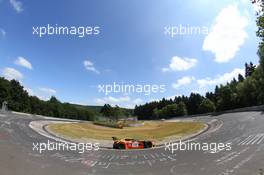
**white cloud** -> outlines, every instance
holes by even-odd
[[[48,100],[57,93],[57,91],[51,88],[41,87],[42,88],[38,88],[35,93],[35,91],[32,91],[32,93],[35,97],[36,96],[42,100],[48,101],[46,100]]]
[[[247,4],[251,1],[248,0],[240,0],[243,4]]]
[[[176,89],[182,86],[185,86],[190,84],[196,79],[194,77],[186,76],[184,77],[183,77],[177,80],[177,83],[173,83],[172,86],[172,87]]]
[[[13,68],[7,67],[5,68],[4,69],[2,73],[5,78],[9,80],[16,79],[14,80],[19,80],[23,79],[23,74],[21,73],[17,70]]]
[[[106,104],[117,105],[121,104],[125,102],[130,102],[131,98],[130,100],[130,97],[127,96],[123,97],[118,97],[118,98],[110,96],[106,96],[108,97],[100,98],[96,99],[96,103],[100,105]]]
[[[89,105],[89,103],[80,101],[69,101],[70,104],[75,104],[85,106]]]
[[[174,100],[175,98],[175,96],[178,96],[176,95],[174,96],[169,96],[164,98],[167,100]]]
[[[95,72],[95,73],[99,74],[100,72],[95,68],[93,63],[92,62],[88,60],[84,60],[83,64],[86,70]]]
[[[162,99],[156,98],[152,98],[147,101],[149,102],[157,102],[161,100]],[[169,99],[171,97],[166,97],[166,99]]]
[[[175,57],[172,57],[171,61],[168,67],[163,68],[162,70],[163,72],[172,71],[185,71],[195,66],[196,66],[197,62],[197,60],[192,58],[181,58],[177,56],[173,56]]]
[[[51,94],[52,95],[57,93],[57,91],[53,89],[49,88],[47,88],[41,87],[43,88],[39,88],[39,90],[47,94]]]
[[[4,29],[0,28],[0,35],[1,37],[5,37],[6,35],[6,33]]]
[[[23,6],[22,2],[15,0],[9,0],[10,3],[17,13],[21,13],[23,11],[23,7],[21,6]]]
[[[18,57],[15,61],[15,65],[16,64],[29,69],[32,69],[32,65],[29,61],[22,57]]]
[[[27,91],[30,96],[35,96],[35,95],[34,91],[30,88],[25,88],[27,87],[23,88]]]
[[[138,105],[143,103],[144,102],[141,98],[137,98],[133,100],[133,103]]]
[[[245,30],[246,26],[248,25],[248,21],[247,17],[241,15],[237,6],[235,5],[229,5],[220,12],[217,17],[216,17],[214,26],[212,26],[211,32],[208,34],[204,41],[203,46],[203,50],[207,51],[211,51],[215,56],[215,61],[221,63],[227,62],[234,58],[234,57],[238,51],[239,51],[245,40],[248,36]]]
[[[34,90],[30,88],[26,87],[25,89],[31,97],[32,96],[36,96],[40,99],[46,101],[50,99],[52,95],[53,97],[57,92],[56,90],[49,88],[42,88],[34,89]]]
[[[132,99],[128,96],[124,96],[118,97],[106,96],[108,97],[99,98],[95,99],[96,104],[99,105],[109,104],[113,106],[117,105],[121,107],[130,108],[131,108],[135,107],[135,105],[143,104],[144,101],[141,99],[140,98]]]
[[[175,57],[172,57],[171,61],[168,67],[163,68],[162,70],[163,72],[172,71],[185,71],[193,67],[197,64],[197,60],[192,58],[181,58],[177,56],[173,56]]]
[[[255,3],[253,4],[253,8],[255,12],[256,12],[260,15],[264,14],[263,13],[262,9],[263,5],[263,4],[262,0],[255,0]]]
[[[244,73],[244,69],[237,68],[235,69],[231,72],[223,74],[224,75],[219,75],[214,78],[209,78],[209,77],[202,79],[197,80],[197,82],[199,86],[199,88],[205,88],[203,87],[213,86],[221,84],[224,84],[231,81],[233,78],[237,79],[238,75],[241,74],[243,75]]]
[[[260,15],[264,13],[262,11],[263,3],[262,1],[264,0],[253,0],[256,2],[252,3],[252,1],[248,0],[240,0],[240,1],[244,6],[244,7],[248,8],[246,7],[251,6],[253,7],[254,12],[258,13]],[[246,15],[249,17],[249,13],[247,9],[245,9],[246,14],[247,13]]]

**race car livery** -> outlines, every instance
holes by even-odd
[[[114,137],[113,138],[114,142],[113,147],[115,149],[140,149],[151,148],[155,145],[150,141],[143,140],[131,139],[128,138],[124,139],[118,139]]]

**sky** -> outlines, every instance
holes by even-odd
[[[140,1],[132,0],[111,0],[107,1],[99,0],[40,1],[26,0],[0,0],[0,76],[10,79],[16,79],[23,85],[30,95],[34,95],[44,100],[48,100],[52,96],[56,96],[60,101],[88,105],[100,105],[107,103],[124,107],[132,108],[136,105],[143,104],[150,101],[181,95],[188,95],[192,92],[203,94],[207,91],[213,91],[216,85],[223,84],[237,77],[239,73],[244,74],[244,63],[251,61],[258,65],[257,49],[259,40],[256,36],[256,20],[255,11],[257,7],[253,7],[249,0],[223,0],[219,1],[203,0],[189,0],[185,1],[175,0],[144,0]],[[131,93],[121,92],[104,93],[97,88],[113,83],[135,85],[165,86],[165,91],[148,94],[136,92]],[[39,36],[40,28],[49,26],[55,27],[59,26],[76,28],[84,26],[92,28],[92,32],[81,38],[79,34],[54,34]],[[196,33],[191,29],[196,28]]]

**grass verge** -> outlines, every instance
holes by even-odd
[[[188,135],[196,133],[203,129],[206,126],[200,122],[172,122],[150,121],[146,121],[143,126],[133,127],[125,127],[122,129],[112,128],[101,126],[95,125],[92,123],[72,123],[54,124],[48,125],[48,130],[49,130],[65,137],[76,139],[80,139],[82,138],[86,139],[93,138],[91,139],[107,140],[111,140],[113,136],[119,138],[124,138],[145,139],[149,139],[155,141],[160,141],[167,137],[174,136],[179,138]]]

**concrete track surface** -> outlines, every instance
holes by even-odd
[[[211,125],[208,131],[194,138],[194,142],[209,143],[232,143],[232,151],[220,151],[213,153],[206,151],[177,151],[173,153],[163,148],[144,150],[124,151],[110,150],[88,151],[82,154],[72,151],[46,151],[41,154],[33,150],[33,143],[40,142],[46,143],[48,139],[34,131],[28,126],[31,121],[47,119],[37,116],[9,113],[0,113],[0,175],[109,175],[134,175],[138,174],[147,175],[229,175],[261,175],[264,168],[264,112],[238,112],[236,113],[228,113],[216,116],[204,116],[192,118],[184,118],[184,120],[189,119],[197,120],[209,123],[214,120],[221,121],[222,125],[218,128]]]

